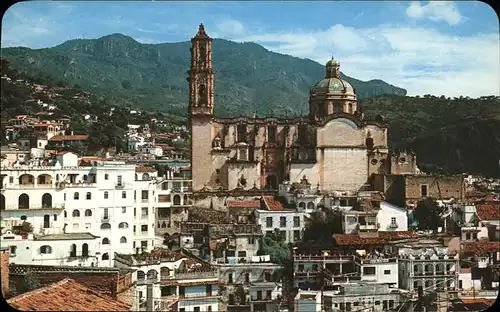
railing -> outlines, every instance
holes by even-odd
[[[56,186],[53,184],[14,184],[6,183],[3,188],[6,189],[46,189],[53,188]]]
[[[138,279],[137,282],[139,284],[144,284],[155,283],[159,281],[159,278],[157,277],[155,278],[146,278]]]
[[[109,215],[104,215],[106,216],[102,216],[101,219],[102,222],[109,222],[111,220]]]
[[[202,271],[200,272],[174,272],[174,276],[161,276],[162,281],[163,280],[168,280],[187,279],[200,279],[215,278],[219,277],[217,271]]]
[[[356,258],[357,262],[358,262],[361,264],[368,264],[387,263],[393,263],[397,262],[397,258],[396,257],[382,258],[377,258],[365,259],[357,257]]]
[[[55,209],[64,209],[65,207],[65,203],[56,203],[58,204],[46,205],[37,205],[29,204],[29,206],[28,208],[24,208],[20,207],[17,205],[8,205],[4,207],[8,210],[14,210],[18,209],[23,210],[36,210]]]
[[[398,224],[396,223],[391,223],[386,227],[391,228],[398,228]]]
[[[356,260],[356,257],[352,255],[351,256],[347,255],[333,255],[325,256],[305,255],[295,255],[294,258],[295,261],[333,261],[348,262]]]
[[[123,183],[116,183],[115,186],[115,188],[120,189],[125,187],[125,184]]]

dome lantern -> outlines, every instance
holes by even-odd
[[[326,74],[325,78],[340,78],[340,63],[332,57],[333,58],[326,63]]]

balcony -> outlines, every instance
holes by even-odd
[[[29,208],[19,208],[18,205],[9,205],[5,206],[6,210],[54,210],[61,210],[65,208],[65,203],[56,203],[58,204],[46,205],[40,205],[42,204],[36,205],[31,204],[30,203]]]
[[[200,279],[217,278],[219,273],[215,270],[213,271],[189,272],[174,272],[174,275],[170,276],[161,276],[161,280],[168,280],[189,279]]]
[[[352,262],[356,260],[356,256],[336,255],[319,256],[311,255],[295,255],[294,257],[294,261],[299,262],[319,262],[324,261],[343,262]]]
[[[359,224],[359,230],[377,230],[380,226],[380,224]]]
[[[125,184],[123,183],[116,183],[115,186],[116,189],[123,189],[125,186]]]
[[[8,190],[9,189],[48,189],[53,188],[56,186],[53,184],[16,184],[6,183],[3,188]]]
[[[398,228],[398,223],[391,223],[389,224],[388,224],[387,228],[389,229],[393,229]]]
[[[101,217],[101,221],[104,222],[110,222],[111,220],[109,215],[105,215]]]

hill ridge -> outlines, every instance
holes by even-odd
[[[3,48],[2,54],[16,69],[34,76],[42,76],[71,85],[78,85],[118,103],[129,104],[148,109],[153,109],[183,116],[187,113],[188,85],[185,79],[189,64],[189,42],[143,44],[131,37],[121,33],[114,33],[94,39],[72,39],[51,48],[35,49]],[[217,114],[240,115],[247,115],[256,111],[261,115],[271,114],[282,116],[286,114],[301,114],[306,112],[309,92],[310,88],[324,76],[324,66],[314,61],[273,52],[254,42],[239,43],[223,39],[213,39],[213,56],[215,76],[215,109]],[[386,94],[406,95],[407,91],[378,79],[366,82],[347,76],[342,73],[342,77],[355,87],[360,99]]]

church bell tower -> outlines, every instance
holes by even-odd
[[[197,118],[213,118],[214,98],[214,74],[212,68],[212,39],[206,33],[203,24],[200,23],[198,33],[191,40],[191,46],[190,50],[191,54],[191,61],[190,68],[188,72],[189,92],[189,115],[190,119]]]

